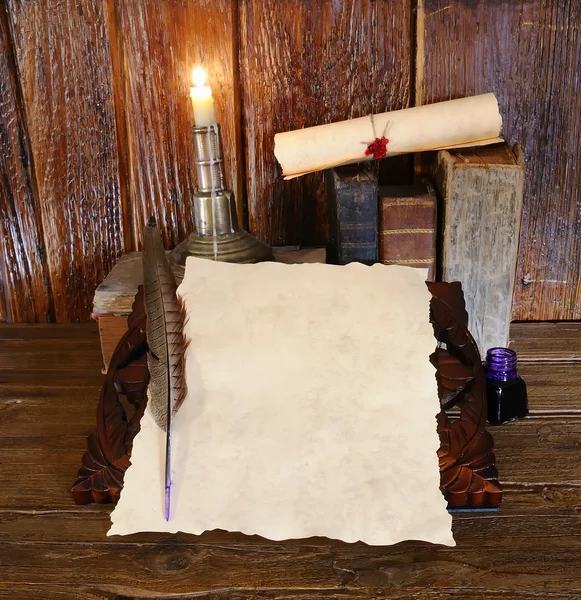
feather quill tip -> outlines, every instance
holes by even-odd
[[[165,486],[165,519],[167,523],[170,519],[170,498],[171,484]]]

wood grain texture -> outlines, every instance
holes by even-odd
[[[162,596],[150,594],[147,590],[131,588],[111,588],[101,585],[92,586],[79,584],[63,586],[57,585],[41,585],[43,600],[148,600],[152,598],[167,600],[171,598],[179,598],[187,600],[276,600],[280,599],[297,600],[348,600],[369,599],[369,591],[353,589],[335,589],[323,590],[266,588],[260,589],[229,588],[222,590],[215,590],[189,595]],[[394,592],[390,590],[388,597],[392,600],[457,600],[462,597],[462,590],[427,590]],[[38,600],[39,586],[20,584],[0,584],[0,594],[5,593],[7,597],[25,600]],[[504,597],[496,592],[480,590],[470,594],[470,600],[489,600]],[[568,592],[547,592],[542,595],[549,600],[572,600]],[[525,592],[518,595],[518,600],[538,600],[538,594]],[[377,598],[385,597],[384,589],[377,589]]]
[[[122,251],[123,237],[118,171],[117,144],[107,21],[104,1],[88,3],[75,0],[36,2],[9,0],[7,4],[14,43],[38,190],[47,263],[54,303],[56,321],[86,320],[90,315],[93,291],[110,269]]]
[[[411,4],[404,0],[381,2],[370,0],[317,1],[307,0],[290,5],[274,0],[240,0],[241,53],[240,62],[245,125],[248,204],[250,232],[272,245],[296,244],[324,245],[327,236],[323,173],[318,173],[283,183],[274,153],[274,133],[361,116],[371,113],[407,107],[410,101],[412,57]]]
[[[70,427],[77,431],[90,433],[90,427],[87,423],[96,408],[96,399],[99,395],[100,386],[88,384],[73,390],[65,386],[59,386],[49,387],[45,385],[37,385],[28,389],[24,386],[20,386],[0,384],[0,393],[3,399],[0,405],[0,419],[3,425],[0,438],[8,437],[12,438],[29,437],[31,428],[35,430],[35,434],[40,437],[66,436]],[[60,402],[65,403],[67,407],[66,426],[52,418],[50,413],[54,411],[53,405]]]
[[[97,320],[101,344],[101,348],[103,357],[103,373],[106,373],[116,347],[119,341],[123,336],[127,330],[127,320],[126,316],[101,315]]]
[[[0,396],[5,402],[0,418],[6,426],[1,432],[5,449],[11,448],[26,460],[27,452],[57,452],[64,464],[69,464],[74,471],[85,445],[85,436],[94,426],[94,415],[101,378],[99,372],[101,362],[95,324],[79,326],[53,327],[30,327],[5,326],[0,329],[0,338],[5,329],[10,336],[0,341],[2,364],[0,371]],[[511,425],[493,428],[501,474],[504,481],[536,485],[562,483],[569,477],[581,483],[581,474],[577,448],[579,443],[579,416],[575,410],[579,378],[577,364],[533,365],[525,362],[522,371],[529,385],[530,407],[534,417]],[[68,503],[68,496],[59,499],[61,492],[50,483],[49,474],[41,492],[53,502]],[[72,330],[77,336],[86,331],[86,339],[78,338],[72,343],[64,336],[56,335],[62,330],[66,332]],[[24,434],[27,426],[35,429],[33,445],[25,439],[15,442],[14,437],[27,438]],[[18,477],[20,460],[9,468],[10,477]],[[55,332],[51,337],[34,337],[34,330],[40,333]],[[64,472],[59,485],[70,485]],[[553,480],[545,481],[546,473],[552,473]],[[62,391],[69,380],[70,392]],[[8,496],[15,499],[10,488],[6,488]],[[81,377],[66,377],[71,371]],[[535,325],[525,325],[531,330],[535,330]],[[22,333],[17,336],[14,331],[21,329]],[[61,400],[56,400],[58,393],[62,393]],[[551,343],[558,347],[558,339]],[[43,449],[46,444],[51,450]]]
[[[207,600],[291,600],[392,598],[396,600],[451,600],[470,597],[479,600],[499,600],[503,598],[567,600],[581,596],[581,464],[579,460],[581,416],[564,419],[558,412],[571,407],[572,398],[580,394],[577,362],[525,362],[533,412],[541,407],[548,413],[492,429],[505,496],[499,513],[458,513],[452,519],[458,546],[453,549],[409,541],[392,547],[375,547],[317,538],[279,542],[217,530],[198,536],[149,533],[107,539],[111,506],[74,506],[68,492],[86,442],[84,436],[94,428],[94,412],[98,396],[100,358],[96,324],[78,326],[0,326],[0,356],[0,552],[0,597],[98,600],[102,599],[201,598]],[[542,342],[548,356],[557,354],[565,344],[581,346],[581,327],[554,326],[550,333],[534,324],[515,325],[523,359],[535,355]],[[28,371],[28,366],[47,353],[48,343],[53,345],[50,363],[40,361],[45,370]],[[541,337],[526,341],[527,331]]]
[[[569,362],[557,363],[551,363],[551,367],[540,368],[538,363],[519,359],[518,371],[525,381],[527,385],[528,398],[531,415],[553,415],[558,414],[562,415],[581,414],[581,403],[579,399],[579,389],[581,389],[581,368],[576,368]]]
[[[13,340],[0,340],[0,350],[3,354],[3,362],[1,366],[2,371],[14,370],[18,371],[29,370],[54,370],[55,365],[62,365],[62,370],[67,371],[66,364],[75,364],[77,371],[84,372],[86,375],[92,373],[96,359],[98,365],[101,357],[98,346],[95,349],[95,340],[77,340],[73,342],[57,344],[55,340],[39,340],[35,342],[37,348],[31,349],[29,341]],[[73,360],[77,357],[82,357],[82,360]]]
[[[521,422],[505,426],[491,427],[490,431],[494,438],[499,478],[502,484],[537,485],[572,483],[576,486],[581,485],[581,467],[579,459],[579,450],[581,443],[581,421],[578,415],[563,416],[546,414],[529,418]]]
[[[98,333],[98,326],[94,323],[89,322],[80,324],[59,324],[59,327],[43,324],[0,324],[0,340],[7,340],[7,339],[35,341],[40,339],[61,340],[67,340],[74,345],[74,340],[79,339],[86,340],[97,339]]]
[[[468,591],[487,592],[487,597],[513,598],[516,590],[539,594],[568,592],[574,598],[581,592],[581,574],[577,568],[581,557],[581,517],[552,518],[548,517],[522,518],[475,519],[461,527],[455,525],[458,541],[457,548],[445,548],[422,543],[406,542],[390,547],[369,547],[360,543],[349,544],[318,538],[278,543],[238,534],[224,534],[222,543],[190,537],[187,543],[141,543],[125,539],[104,541],[89,545],[59,541],[42,544],[23,541],[3,543],[0,550],[3,559],[0,572],[3,581],[25,583],[32,585],[79,585],[79,573],[83,573],[82,584],[116,592],[122,597],[132,593],[166,598],[172,594],[201,594],[211,592],[237,592],[252,597],[254,591],[298,589],[299,593],[317,595],[339,590],[354,591],[365,590],[370,598],[382,597],[389,590],[388,594],[425,594],[425,590],[455,592],[460,597]]]
[[[458,513],[453,514],[453,532],[466,542],[471,539],[491,546],[483,539],[492,530],[505,527],[516,534],[526,520],[536,521],[550,528],[550,519],[561,525],[577,523],[576,519],[581,516],[581,491],[579,487],[566,489],[546,486],[542,489],[526,489],[522,486],[517,490],[511,485],[507,485],[508,495],[503,499],[502,516],[497,513],[480,514]],[[107,541],[105,536],[110,526],[111,505],[87,505],[83,507],[74,506],[57,510],[0,508],[2,520],[0,531],[0,542],[69,542],[73,544],[89,544],[98,540]],[[287,542],[277,543],[258,536],[247,536],[243,534],[216,529],[197,536],[183,533],[171,534],[155,532],[146,532],[110,539],[109,542],[124,542],[132,544],[187,547],[220,545],[232,548],[247,549],[263,546],[285,546]],[[324,545],[324,538],[311,538],[298,541],[308,545]],[[338,541],[328,541],[328,545],[340,545]]]
[[[52,297],[46,264],[42,222],[40,216],[40,207],[25,116],[23,108],[5,5],[0,3],[0,321],[50,321],[53,315]]]
[[[510,329],[510,347],[514,349],[518,355],[519,362],[548,362],[553,364],[557,362],[581,362],[581,323],[512,323]]]
[[[192,85],[192,69],[199,64],[205,68],[213,91],[216,115],[221,128],[227,185],[235,192],[239,217],[243,216],[243,162],[240,97],[237,67],[238,46],[237,19],[237,2],[229,0],[206,2],[202,0],[146,0],[116,3],[116,18],[124,80],[121,94],[124,110],[130,191],[131,244],[133,249],[140,247],[143,229],[150,215],[155,215],[167,248],[175,246],[193,231],[193,210],[191,202],[194,190],[193,143],[190,130],[194,122],[189,90]]]
[[[523,194],[524,167],[522,152],[503,144],[492,148],[444,151],[438,152],[436,180],[442,197],[442,281],[462,281],[469,318],[469,326],[483,359],[488,348],[505,347],[508,343]]]
[[[25,422],[31,423],[36,415],[45,416],[48,412],[37,407],[24,396],[17,398],[25,402],[6,404],[1,414],[7,424],[14,423],[15,434],[6,433],[0,436],[0,452],[12,459],[2,464],[1,473],[4,485],[0,491],[0,509],[21,510],[68,510],[72,508],[70,490],[86,447],[86,438],[94,428],[98,394],[94,395],[94,386],[79,389],[79,394],[62,394],[63,401],[84,403],[86,420],[77,408],[60,410],[39,428],[39,434],[33,437],[21,435]],[[581,421],[578,414],[572,416],[546,415],[531,418],[523,422],[491,429],[495,444],[496,463],[502,485],[509,485],[518,492],[528,491],[532,495],[542,495],[547,488],[576,490],[577,501],[569,507],[581,505],[581,467],[579,463],[580,428]],[[68,412],[71,412],[70,422],[75,424],[75,435],[70,433]],[[36,476],[25,478],[24,474],[33,472]],[[36,465],[53,465],[40,470]],[[502,510],[507,499],[503,497]],[[16,496],[13,489],[18,489]]]
[[[581,281],[578,276],[581,265],[581,221],[579,208],[580,184],[575,174],[581,167],[581,98],[577,73],[581,58],[581,3],[552,0],[533,0],[526,2],[489,2],[485,0],[420,0],[418,7],[416,101],[421,104],[492,91],[498,96],[503,122],[503,133],[508,142],[520,142],[525,154],[527,168],[525,182],[524,205],[513,308],[513,320],[567,320],[581,318]]]
[[[9,320],[9,316],[7,307],[8,303],[6,285],[5,286],[6,275],[4,270],[0,270],[0,323],[4,323]],[[0,245],[0,265],[6,265],[5,260],[3,252],[3,249]]]
[[[25,600],[37,600],[40,586],[43,600],[148,600],[155,598],[166,600],[177,598],[184,600],[312,600],[356,600],[360,599],[369,600],[370,591],[365,588],[361,589],[345,588],[341,589],[315,590],[295,587],[291,589],[270,588],[250,589],[231,587],[224,589],[207,591],[190,595],[154,595],[143,589],[128,587],[107,586],[102,584],[92,585],[47,585],[37,586],[24,584],[8,585],[0,583],[0,594],[5,593],[7,597]],[[394,591],[390,588],[388,597],[392,600],[457,600],[464,597],[461,590],[438,590]],[[470,600],[489,600],[507,597],[501,593],[482,589],[470,593]],[[541,596],[550,600],[572,600],[571,595],[567,592],[546,592]],[[539,596],[536,592],[519,592],[517,600],[538,600]],[[384,588],[379,588],[375,591],[377,599],[386,597]]]
[[[99,285],[95,291],[93,306],[93,312],[96,319],[100,314],[121,315],[128,315],[131,311],[135,296],[139,285],[143,284],[143,266],[140,252],[130,252],[123,255],[103,282]]]

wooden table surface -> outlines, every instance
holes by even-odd
[[[101,357],[96,325],[0,326],[0,597],[29,599],[110,598],[316,599],[389,598],[406,599],[581,598],[581,324],[530,324],[513,326],[511,338],[521,357],[521,371],[529,387],[531,416],[523,421],[493,429],[499,473],[506,492],[499,513],[464,513],[453,516],[457,548],[432,546],[426,543],[408,542],[391,547],[370,547],[360,543],[348,544],[321,538],[273,543],[258,537],[217,531],[198,536],[159,534],[143,534],[119,538],[106,538],[111,506],[74,506],[70,494],[88,434],[93,430],[101,377]]]

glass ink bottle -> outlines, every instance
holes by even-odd
[[[516,419],[525,417],[528,413],[528,405],[526,385],[524,381],[517,373],[517,355],[515,351],[507,348],[498,347],[489,349],[487,353],[484,368],[486,379],[488,410],[487,420],[491,424],[496,425],[505,423]]]

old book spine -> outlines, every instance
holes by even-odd
[[[522,209],[524,178],[524,160],[519,147],[512,149],[504,144],[496,147],[472,150],[440,151],[438,155],[437,183],[443,199],[442,277],[444,281],[461,281],[464,291],[470,329],[483,356],[488,348],[508,345],[509,331]]]
[[[377,179],[374,173],[366,166],[356,165],[327,170],[327,190],[329,225],[329,241],[327,247],[327,262],[333,264],[347,264],[351,262],[361,262],[367,264],[372,264],[378,261],[378,224]]]
[[[428,280],[434,280],[436,269],[437,199],[433,187],[426,181],[412,185],[394,186],[383,186],[379,188],[379,261],[385,264],[395,264],[428,269]]]

